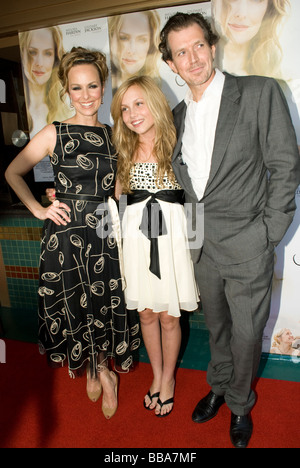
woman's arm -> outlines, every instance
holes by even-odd
[[[36,200],[24,179],[24,176],[38,163],[45,157],[53,152],[56,140],[56,131],[54,125],[48,125],[37,134],[33,138],[11,163],[5,172],[5,176],[8,183],[15,192],[19,198],[35,217],[41,220],[50,219],[57,224],[62,224],[66,225],[69,218],[63,209],[70,211],[69,207],[63,203],[55,202],[49,207],[45,208]]]

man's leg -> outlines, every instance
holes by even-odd
[[[261,356],[263,332],[270,313],[270,308],[274,262],[274,253],[269,248],[260,256],[248,262],[228,267],[222,267],[222,271],[225,282],[225,292],[230,310],[232,323],[231,348],[233,367],[233,375],[225,396],[226,403],[234,414],[242,416],[249,413],[255,402],[255,396],[251,386],[256,376]]]
[[[233,363],[230,343],[232,322],[228,305],[224,289],[224,281],[217,267],[203,252],[199,263],[195,265],[195,274],[197,282],[199,286],[201,301],[203,308],[206,325],[209,331],[210,343],[211,360],[208,366],[207,375],[207,380],[213,391],[216,395],[225,395],[228,387],[232,379],[233,371]]]
[[[217,395],[224,395],[226,403],[232,411],[230,429],[230,436],[234,447],[246,448],[252,435],[252,422],[250,412],[255,402],[255,395],[250,387],[256,375],[260,359],[263,331],[269,316],[274,262],[274,253],[271,247],[261,255],[253,260],[240,265],[226,266],[217,266],[204,254],[195,269],[196,275],[200,290],[206,322],[210,333],[211,361],[206,375],[213,390],[197,404],[192,417],[195,422],[203,422],[207,421],[215,416],[223,402],[223,397]]]
[[[251,386],[256,374],[260,360],[263,331],[269,316],[273,274],[274,256],[271,248],[255,259],[239,265],[225,266],[217,266],[203,253],[200,261],[195,267],[195,273],[199,286],[205,319],[210,335],[211,360],[208,367],[207,379],[214,393],[218,395],[224,395],[228,405],[235,414],[242,415],[247,414],[251,409],[255,401]]]

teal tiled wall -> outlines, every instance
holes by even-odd
[[[11,308],[20,308],[37,310],[37,298],[38,278],[37,280],[40,250],[40,240],[41,230],[43,223],[37,219],[25,217],[21,218],[9,217],[0,217],[0,241],[2,252],[3,260],[6,272],[6,279],[9,293]]]

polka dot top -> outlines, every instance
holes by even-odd
[[[132,191],[139,190],[147,190],[151,192],[156,192],[160,190],[181,190],[181,187],[175,179],[175,183],[169,180],[166,174],[163,180],[163,185],[158,186],[157,175],[157,171],[158,163],[135,163],[131,169],[130,174],[130,188]]]

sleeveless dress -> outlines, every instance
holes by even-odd
[[[53,366],[69,365],[69,376],[73,378],[84,373],[87,364],[90,363],[92,376],[96,374],[97,366],[112,357],[116,370],[126,372],[131,368],[134,360],[134,353],[140,345],[139,324],[137,314],[127,312],[124,300],[124,280],[120,270],[119,251],[120,241],[120,223],[116,204],[113,199],[117,159],[116,154],[111,142],[111,130],[108,126],[104,128],[54,122],[57,133],[57,141],[51,160],[55,178],[56,198],[71,207],[70,224],[58,226],[49,219],[44,222],[40,261],[39,308],[39,342],[41,351],[47,354],[49,364]]]
[[[160,271],[160,278],[150,270],[150,241],[141,230],[141,223],[146,205],[152,193],[159,197],[160,190],[166,192],[170,191],[175,192],[182,191],[180,185],[171,181],[165,176],[163,187],[157,187],[157,163],[135,163],[131,169],[130,180],[130,187],[134,194],[145,190],[149,192],[148,196],[145,200],[132,204],[128,204],[129,197],[123,196],[126,207],[122,216],[122,201],[120,201],[120,212],[122,219],[124,271],[126,280],[125,296],[127,308],[131,310],[136,309],[140,311],[149,308],[158,313],[164,311],[175,317],[180,317],[180,310],[193,311],[198,308],[199,296],[198,289],[195,281],[193,265],[190,255],[187,238],[187,225],[183,205],[176,202],[170,202],[158,199],[159,204],[163,214],[166,229],[163,235],[158,236],[158,248]]]

